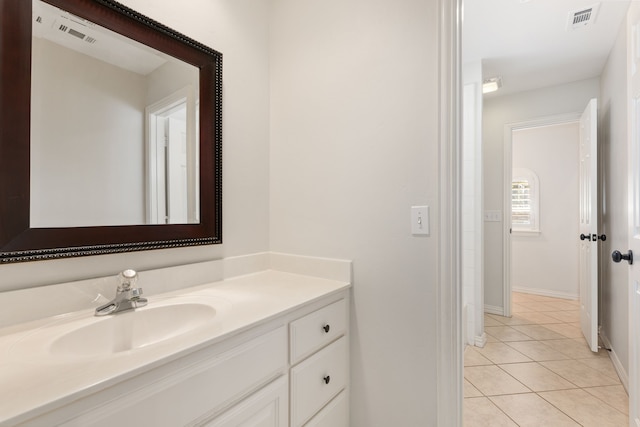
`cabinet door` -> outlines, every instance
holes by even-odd
[[[28,424],[46,426],[57,425],[61,427],[93,427],[138,426],[168,427],[201,425],[202,419],[211,419],[210,414],[219,414],[223,408],[231,406],[279,375],[286,369],[287,347],[287,329],[283,326],[209,358],[200,355],[195,363],[187,363],[184,358],[176,361],[168,375],[162,376],[151,373],[145,374],[144,380],[136,378],[118,385],[124,392],[113,399],[105,399],[104,403],[94,406],[88,411],[77,415],[72,419],[60,424],[46,423],[44,417],[41,424]],[[91,397],[95,400],[102,396],[98,394]],[[247,424],[247,426],[261,426],[261,424]]]
[[[348,394],[347,390],[344,390],[306,424],[303,427],[349,427],[349,413]]]
[[[283,376],[239,403],[226,412],[212,420],[196,425],[204,427],[288,427],[288,396],[287,377]]]

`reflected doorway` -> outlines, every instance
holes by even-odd
[[[197,176],[199,176],[197,168],[199,163],[197,133],[197,110],[191,100],[190,92],[187,88],[160,101],[147,108],[148,140],[148,174],[148,222],[154,224],[183,224],[199,222],[199,192]]]

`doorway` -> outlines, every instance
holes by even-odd
[[[513,177],[504,190],[505,265],[511,267],[505,275],[508,280],[509,317],[493,314],[485,315],[486,346],[482,348],[469,347],[465,352],[465,426],[488,425],[527,425],[532,421],[546,425],[628,425],[628,398],[606,349],[593,354],[582,335],[578,297],[578,248],[577,244],[579,176],[579,114],[570,114],[505,125],[504,175]]]
[[[580,112],[547,117],[505,125],[504,136],[504,177],[513,177],[510,182],[506,181],[503,195],[504,217],[503,225],[504,269],[503,310],[501,314],[507,317],[512,315],[512,291],[569,299],[579,299],[578,283],[579,255],[576,237],[579,233],[579,222],[577,213],[579,209],[579,126]]]
[[[187,87],[151,105],[146,108],[147,134],[146,172],[147,188],[147,224],[190,224],[199,222],[199,183],[197,179],[199,162],[197,121],[198,109],[191,88]]]

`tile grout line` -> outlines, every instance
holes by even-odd
[[[578,307],[574,305],[565,305],[563,310],[562,305],[557,304],[552,311],[550,306],[541,305],[537,306],[547,311],[528,311],[523,313],[539,313],[556,320],[554,323],[538,323],[538,320],[531,320],[521,316],[522,312],[514,310],[514,316],[510,318],[509,323],[516,317],[517,324],[509,324],[501,322],[500,316],[486,313],[484,318],[489,318],[500,324],[487,327],[504,327],[523,335],[529,339],[505,341],[495,336],[490,337],[496,340],[491,342],[503,344],[529,361],[498,363],[486,356],[480,350],[474,350],[491,364],[471,365],[465,365],[465,369],[474,367],[487,366],[495,366],[529,391],[525,392],[488,395],[469,379],[465,378],[476,390],[511,421],[517,425],[520,425],[502,409],[492,398],[498,396],[509,396],[527,394],[533,394],[579,425],[583,425],[567,413],[540,394],[546,392],[558,392],[574,390],[579,390],[596,399],[604,407],[628,418],[628,415],[619,410],[602,399],[586,390],[601,387],[612,387],[620,384],[620,379],[591,366],[583,361],[592,360],[606,356],[584,357],[576,356],[575,352],[568,354],[545,343],[551,341],[569,340],[581,344],[582,339],[570,336],[546,327],[545,325],[558,325],[559,330],[563,324],[569,328],[576,328],[575,324],[578,323],[574,317],[576,313],[569,315],[556,314],[567,312],[578,312]],[[573,386],[569,388],[556,388],[548,390],[535,391],[529,386],[504,369],[501,365],[525,364],[523,363],[533,363],[545,369]],[[541,362],[557,362],[577,362],[588,370],[617,381],[616,385],[598,385],[582,387],[564,376],[567,374],[561,374],[542,364]],[[563,355],[568,359],[536,360],[536,357],[529,356],[510,344],[515,342],[535,342],[541,344],[550,350]],[[538,326],[552,333],[562,337],[555,338],[537,339],[524,332],[512,326]],[[541,303],[545,300],[537,301],[533,300],[529,302]],[[523,301],[514,302],[515,306]],[[541,297],[549,301],[550,297]],[[506,334],[498,334],[504,337]]]

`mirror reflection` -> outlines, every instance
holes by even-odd
[[[31,119],[30,228],[162,224],[199,224],[198,118],[199,69],[48,4],[35,0],[33,4]]]

